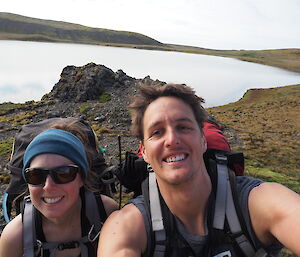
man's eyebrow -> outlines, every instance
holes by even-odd
[[[183,117],[185,118],[179,118],[174,121],[178,122],[186,122],[193,123],[193,121],[189,118]]]
[[[156,121],[158,122],[154,122],[151,124],[150,125],[147,129],[150,130],[164,122],[160,121]]]
[[[189,118],[183,117],[185,118],[180,118],[173,120],[176,122],[184,122],[193,123],[193,121]],[[151,124],[150,125],[147,129],[150,130],[157,126],[158,126],[163,123],[165,122],[161,121],[156,121],[158,122],[154,122]]]

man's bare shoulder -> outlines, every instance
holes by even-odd
[[[120,231],[131,231],[135,230],[136,232],[137,233],[142,235],[142,232],[145,232],[145,228],[143,216],[136,206],[132,204],[128,204],[120,210],[113,212],[109,217],[105,223],[105,226],[110,226],[115,227],[119,229],[123,229]],[[137,235],[138,238],[141,235]]]
[[[125,206],[125,207],[118,211],[113,212],[109,217],[102,228],[100,238],[98,252],[98,256],[140,256],[145,251],[147,244],[147,237],[143,217],[139,210],[133,204],[129,204]]]
[[[254,207],[261,208],[263,209],[272,205],[276,210],[285,212],[287,210],[284,208],[281,207],[285,205],[289,206],[292,204],[299,203],[299,195],[286,187],[280,184],[271,182],[267,182],[259,185],[251,190],[249,197],[250,201],[252,201]],[[274,211],[272,212],[267,212],[271,215],[275,215]]]
[[[255,232],[262,243],[269,244],[273,242],[275,238],[288,248],[298,254],[300,253],[299,241],[300,233],[300,195],[280,184],[276,183],[264,183],[251,190],[249,197],[249,209],[251,221]]]

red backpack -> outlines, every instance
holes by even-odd
[[[207,121],[203,123],[203,132],[206,138],[207,142],[207,148],[210,149],[221,150],[230,152],[231,150],[230,146],[221,129],[218,124],[215,123],[211,121]]]

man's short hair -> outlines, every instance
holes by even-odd
[[[144,137],[143,132],[143,120],[144,114],[147,108],[152,102],[160,97],[167,96],[175,97],[181,100],[191,107],[192,110],[200,128],[202,128],[202,124],[207,118],[207,114],[202,105],[200,104],[204,103],[204,99],[196,95],[195,91],[190,87],[184,84],[166,84],[162,86],[148,86],[141,84],[139,86],[139,92],[134,98],[133,102],[128,106],[131,111],[132,122],[131,127],[132,133],[142,141]]]

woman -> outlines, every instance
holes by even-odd
[[[95,225],[88,216],[93,216],[96,212],[101,217],[107,216],[119,207],[113,199],[103,195],[97,195],[96,204],[97,209],[89,208],[89,202],[95,198],[94,194],[88,193],[91,189],[87,180],[93,177],[90,168],[91,153],[87,152],[83,142],[87,142],[86,135],[76,122],[70,124],[60,123],[36,136],[28,146],[24,154],[22,174],[28,184],[31,203],[27,204],[23,215],[19,215],[8,224],[3,231],[0,241],[0,257],[42,256],[57,257],[72,256],[76,257],[95,256],[99,231],[95,231]],[[29,225],[33,213],[29,211],[32,204],[37,211],[33,223],[36,229],[31,232],[33,226]],[[30,237],[37,238],[30,241]]]

